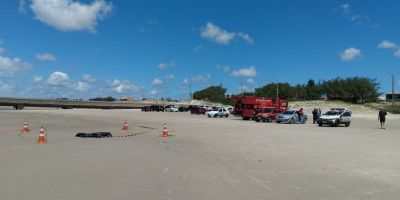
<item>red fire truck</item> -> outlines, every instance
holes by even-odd
[[[288,101],[285,99],[281,99],[265,97],[245,96],[235,96],[234,98],[233,96],[234,109],[232,113],[232,114],[237,115],[241,115],[244,120],[253,119],[255,114],[256,109],[268,108],[272,108],[279,109],[283,111],[286,111],[288,106]]]

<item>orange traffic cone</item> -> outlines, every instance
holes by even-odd
[[[20,131],[24,133],[29,133],[30,131],[28,125],[28,123],[25,119],[23,127],[24,128]]]
[[[37,139],[37,143],[46,143],[47,142],[45,136],[45,131],[43,127],[41,127],[39,133],[39,135]]]
[[[129,130],[129,128],[126,120],[125,120],[122,130]]]
[[[168,137],[169,136],[167,126],[165,122],[164,125],[163,130],[161,136],[164,137]]]

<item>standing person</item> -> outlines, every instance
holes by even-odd
[[[385,111],[382,109],[381,108],[378,114],[378,120],[379,120],[381,125],[381,129],[385,129],[384,124],[385,126],[385,119],[387,114],[386,111]]]
[[[320,118],[322,114],[322,112],[320,108],[318,108],[318,118]]]
[[[304,116],[303,109],[304,108],[301,108],[298,113],[299,113],[299,119],[300,123],[304,123],[304,118],[303,114]]]
[[[318,111],[315,107],[313,111],[312,110],[313,120],[313,124],[315,124],[318,118]]]

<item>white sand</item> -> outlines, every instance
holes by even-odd
[[[309,123],[302,125],[291,125],[245,121],[234,117],[217,119],[183,113],[145,113],[135,110],[88,110],[84,109],[62,110],[34,110],[0,110],[0,198],[5,200],[18,199],[40,200],[47,199],[65,200],[70,199],[122,200],[131,199],[228,199],[232,200],[275,199],[317,200],[324,199],[389,199],[397,200],[400,195],[400,116],[388,116],[387,129],[381,131],[377,119],[354,117],[352,125],[348,128],[319,127]],[[120,138],[108,138],[98,139],[73,137],[77,131],[112,131],[114,136],[127,134],[121,130],[124,120],[128,120],[129,127],[133,129],[129,134],[144,131],[143,135]],[[45,126],[49,140],[47,144],[36,144],[35,142],[40,126]],[[28,135],[17,136],[25,117],[28,119],[32,130]],[[159,137],[164,122],[168,124],[168,130],[175,136],[167,138]],[[138,126],[148,126],[156,129],[143,128]]]

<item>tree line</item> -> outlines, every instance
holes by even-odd
[[[238,95],[253,96],[276,97],[278,89],[278,97],[293,100],[316,100],[320,99],[337,100],[342,100],[347,102],[358,103],[374,102],[378,100],[379,94],[379,85],[376,80],[364,77],[357,77],[345,78],[336,77],[338,78],[333,79],[316,83],[313,79],[309,79],[307,83],[303,84],[290,85],[288,82],[280,83],[271,83],[255,89],[255,91],[244,93]],[[194,99],[204,99],[216,102],[227,102],[225,95],[226,89],[221,86],[211,86],[207,88],[196,92],[192,95]]]

